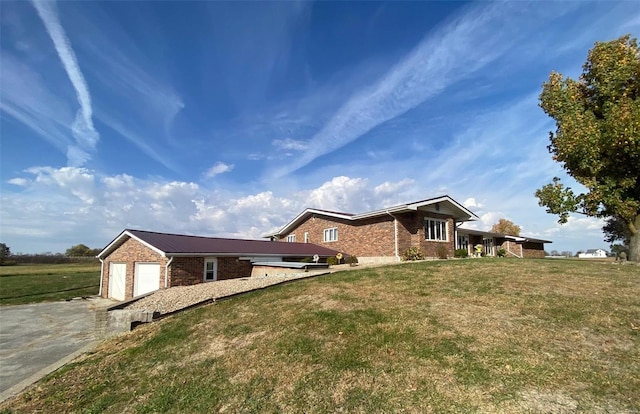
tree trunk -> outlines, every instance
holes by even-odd
[[[628,260],[640,263],[640,213],[635,218],[635,222],[629,225],[631,232],[630,240],[629,245],[629,255]]]

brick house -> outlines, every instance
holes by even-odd
[[[416,247],[427,257],[434,258],[444,256],[453,257],[455,248],[466,248],[473,254],[473,246],[478,243],[482,244],[486,255],[495,256],[498,248],[505,248],[510,256],[525,257],[544,257],[544,244],[550,241],[470,230],[461,228],[461,224],[479,219],[476,215],[447,195],[440,197],[395,206],[374,211],[356,214],[323,210],[310,208],[306,209],[277,232],[264,237],[283,242],[295,242],[312,243],[340,251],[347,255],[356,255],[361,263],[399,261],[403,252],[412,247]]]
[[[506,256],[524,258],[545,258],[544,243],[552,243],[551,241],[529,237],[509,235],[462,228],[458,228],[457,233],[456,248],[465,248],[471,256],[475,253],[475,246],[481,246],[482,253],[487,256],[497,256],[499,250],[504,248]]]
[[[356,256],[360,262],[375,262],[398,261],[404,251],[412,247],[420,249],[426,257],[437,257],[444,253],[449,257],[453,256],[456,238],[456,229],[461,223],[479,219],[476,215],[448,196],[445,196],[411,203],[399,205],[379,210],[357,214],[330,211],[308,208],[277,232],[266,237],[279,241],[312,243]]]
[[[121,300],[127,300],[160,289],[175,286],[191,285],[211,281],[248,277],[252,274],[253,263],[298,261],[304,258],[318,255],[321,262],[330,256],[335,256],[337,251],[317,245],[300,243],[285,244],[259,240],[246,240],[204,237],[161,233],[137,230],[125,229],[98,254],[101,264],[100,296]]]

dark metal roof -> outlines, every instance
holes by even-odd
[[[125,229],[121,235],[130,235],[153,247],[168,256],[175,255],[199,255],[208,254],[252,256],[312,256],[316,255],[323,256],[335,256],[337,251],[309,243],[271,242],[273,241],[236,239],[207,237],[162,233],[138,230]]]

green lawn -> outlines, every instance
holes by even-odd
[[[392,412],[431,413],[637,413],[640,409],[640,270],[637,266],[562,260],[484,259],[416,263],[343,272],[265,289],[178,314],[107,341],[90,354],[47,377],[17,398],[0,405],[5,412],[199,413],[203,412],[260,413]]]
[[[0,305],[11,305],[68,299],[75,297],[96,295],[99,290],[100,266],[93,264],[59,264],[57,265],[21,265],[0,267]]]

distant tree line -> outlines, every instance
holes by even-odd
[[[102,249],[92,249],[83,244],[79,244],[66,249],[65,253],[56,253],[48,252],[31,254],[17,253],[12,253],[9,246],[4,243],[0,243],[0,265],[3,266],[21,264],[62,264],[98,262],[97,255]]]

